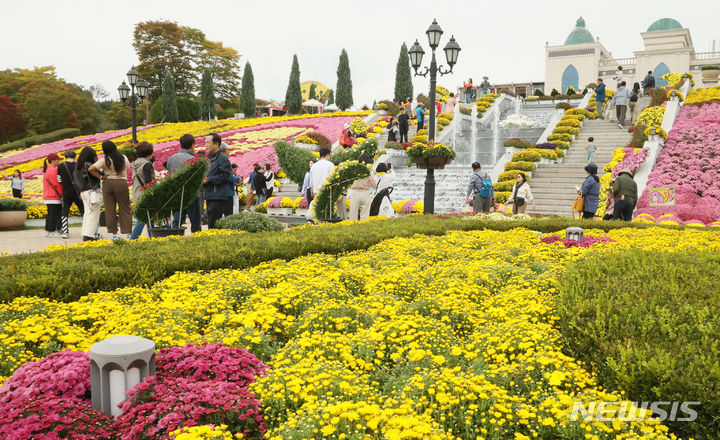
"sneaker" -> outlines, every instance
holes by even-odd
[[[112,240],[114,241],[115,240],[122,240],[125,238],[120,234],[116,234],[112,236]]]
[[[100,234],[99,233],[95,234],[93,238],[96,240],[104,239],[102,238],[104,237]]]
[[[51,233],[47,231],[45,233],[45,237],[50,237],[51,235]]]
[[[62,238],[64,239],[68,239],[69,237],[69,233],[62,233]]]
[[[49,233],[48,237],[53,238],[58,238],[62,237],[62,234],[61,234],[56,231]]]
[[[621,129],[625,128],[623,127],[622,124],[618,124],[618,127]]]

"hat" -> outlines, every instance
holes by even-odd
[[[589,163],[584,167],[585,171],[591,174],[597,174],[598,167],[597,166],[595,163]]]
[[[618,175],[625,173],[626,174],[631,177],[632,177],[632,171],[628,168],[624,168]]]
[[[61,159],[58,154],[54,153],[50,153],[47,157],[47,161],[50,162],[56,160],[61,160]]]
[[[350,124],[349,123],[345,123],[344,125],[344,129],[348,129],[350,126]]]

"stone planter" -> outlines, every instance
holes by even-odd
[[[281,186],[288,186],[294,183],[288,178],[282,178],[280,179],[276,179],[280,182]]]
[[[19,227],[23,226],[27,217],[27,210],[21,211],[0,211],[0,229],[13,228]]]
[[[541,157],[540,164],[552,164],[554,161],[550,159],[542,158]]]
[[[310,215],[310,209],[302,209],[298,208],[295,210],[295,214],[302,217],[309,217]]]
[[[505,152],[507,153],[514,154],[523,151],[524,149],[516,147],[503,147],[505,148]]]
[[[270,215],[283,216],[287,216],[292,215],[292,208],[272,208],[268,207],[267,210],[267,214]]]
[[[317,151],[318,147],[317,144],[310,144],[298,142],[297,141],[294,145],[295,147],[310,151]]]
[[[387,110],[379,110],[377,111],[378,115],[383,116],[387,115]]]
[[[418,158],[412,159],[418,169],[444,169],[446,164],[449,164],[451,160],[449,158],[437,157],[432,157],[428,158]]]
[[[406,156],[406,154],[405,150],[401,150],[392,148],[387,148],[385,151],[388,156],[397,157],[402,157]]]
[[[702,76],[702,78],[707,78],[711,79],[714,78],[718,78],[720,75],[720,69],[712,69],[710,70],[704,70],[701,72]]]
[[[172,236],[184,236],[186,227],[179,227],[177,228],[148,228],[148,233],[151,238],[156,238]]]

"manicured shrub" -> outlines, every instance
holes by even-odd
[[[23,211],[27,210],[27,203],[21,199],[13,198],[0,198],[0,211]]]
[[[504,147],[527,148],[533,148],[534,144],[530,142],[517,138],[511,138],[504,141],[503,144]]]
[[[378,143],[376,138],[369,138],[358,145],[356,145],[351,148],[346,148],[340,149],[331,155],[330,161],[336,164],[336,165],[349,160],[357,160],[362,154],[366,154],[371,158],[375,158],[378,150]]]
[[[249,232],[280,231],[284,230],[283,224],[277,220],[255,212],[240,212],[240,213],[228,216],[218,220],[217,225],[219,229],[239,230]]]
[[[564,126],[580,128],[582,124],[581,123],[578,119],[572,118],[564,118],[555,125],[558,127]]]
[[[507,192],[511,191],[515,182],[514,180],[508,180],[506,181],[501,181],[497,182],[493,185],[496,192]]]
[[[597,374],[601,384],[605,387],[624,391],[631,401],[699,401],[697,422],[665,421],[674,433],[684,438],[715,438],[720,429],[720,420],[716,417],[720,409],[720,348],[717,343],[720,332],[720,297],[717,293],[720,285],[720,255],[709,251],[648,252],[641,248],[574,263],[561,281],[558,299],[559,325],[568,342],[567,349],[577,358],[587,362]]]
[[[388,149],[392,149],[403,150],[405,149],[402,143],[390,141],[385,144],[385,148]]]
[[[557,140],[559,140],[567,142],[572,142],[573,140],[573,136],[569,134],[559,133],[553,133],[547,137],[547,141],[553,142]]]
[[[512,159],[513,162],[519,161],[538,162],[540,161],[542,157],[540,153],[539,153],[537,149],[530,149],[513,154]]]
[[[428,142],[427,135],[415,135],[417,136],[413,136],[410,140],[411,143],[421,143],[425,144]]]
[[[273,145],[278,158],[278,162],[281,168],[292,181],[300,185],[303,183],[305,174],[308,170],[309,161],[316,159],[316,156],[307,150],[295,147],[284,141],[278,141]]]
[[[509,191],[495,191],[494,198],[495,196],[495,202],[498,203],[503,203],[508,200],[509,196],[510,198],[511,192]]]
[[[556,104],[556,109],[560,109],[567,110],[572,108],[574,107],[570,104],[566,102],[560,102]]]
[[[519,173],[525,171],[523,170],[509,170],[503,172],[499,174],[498,179],[498,181],[507,181],[509,180],[514,181]],[[530,176],[526,173],[525,173],[528,181],[530,180]]]
[[[563,134],[578,135],[580,130],[577,128],[569,126],[559,126],[554,129],[552,133],[555,134]]]
[[[472,111],[470,108],[460,107],[459,109],[460,113],[464,114],[465,115],[471,115]]]
[[[505,171],[513,170],[532,171],[536,171],[536,166],[533,162],[527,161],[519,161],[515,162],[507,162],[505,165]]]
[[[525,97],[525,102],[532,102],[539,101],[540,99],[540,97],[538,96],[530,96],[526,98]]]
[[[39,135],[31,136],[8,143],[0,145],[0,153],[11,150],[28,148],[35,145],[39,145],[79,136],[81,135],[81,130],[78,128],[65,128]]]

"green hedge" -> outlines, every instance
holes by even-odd
[[[515,222],[480,220],[463,220],[461,216],[410,216],[405,217],[339,226],[327,226],[295,229],[288,232],[267,232],[237,236],[186,237],[182,239],[165,241],[122,241],[111,246],[67,249],[53,252],[16,255],[2,257],[0,268],[0,302],[7,302],[18,296],[38,296],[63,301],[73,301],[83,295],[94,291],[115,289],[120,287],[149,285],[166,278],[178,271],[212,270],[226,268],[245,268],[276,259],[290,259],[313,253],[333,254],[364,249],[390,238],[411,236],[417,233],[429,235],[442,235],[448,231],[484,229],[502,230],[523,227],[543,232],[554,232],[572,226],[607,230],[625,227],[644,228],[651,226],[643,223],[607,222],[554,217]],[[679,227],[663,226],[675,229]]]
[[[217,221],[217,227],[221,229],[244,231],[252,233],[266,231],[281,231],[285,229],[284,225],[277,220],[256,212],[241,212],[239,213],[225,217]]]
[[[573,356],[590,364],[604,387],[625,391],[629,399],[635,401],[700,401],[702,405],[693,407],[699,414],[696,422],[665,422],[679,437],[718,438],[720,420],[717,415],[720,411],[720,319],[720,254],[704,251],[686,251],[671,253],[649,253],[641,248],[628,251],[585,260],[573,266],[565,276],[559,289],[558,305],[561,329],[567,341],[567,348]]]
[[[280,166],[290,180],[300,185],[303,183],[305,175],[309,168],[309,162],[318,158],[309,151],[295,147],[284,141],[276,141],[274,147],[278,160]]]
[[[15,198],[0,198],[0,211],[23,211],[27,210],[27,204],[24,200]]]
[[[81,135],[81,130],[78,128],[66,128],[39,135],[32,136],[8,143],[0,145],[0,152],[10,151],[16,149],[28,148],[32,146],[53,142],[79,136]]]

